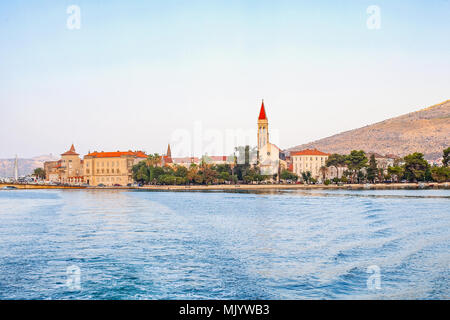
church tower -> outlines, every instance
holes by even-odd
[[[264,104],[264,100],[262,100],[261,108],[260,111],[257,123],[258,127],[257,140],[258,138],[258,153],[265,145],[269,143],[269,142],[268,121],[265,110]]]
[[[168,144],[167,152],[166,153],[166,157],[167,155],[170,159],[171,157],[171,151],[170,144]]]

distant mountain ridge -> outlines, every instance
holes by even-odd
[[[426,159],[433,160],[442,157],[442,151],[450,145],[450,99],[441,103],[413,112],[376,123],[360,128],[347,131],[325,138],[301,145],[296,146],[288,149],[288,151],[316,148],[324,152],[345,154],[353,150],[364,150],[367,152],[376,152],[382,154],[394,154],[400,156],[404,156],[413,152],[420,152],[424,154]]]
[[[18,166],[19,176],[24,176],[32,173],[35,168],[42,167],[45,161],[53,161],[59,159],[51,154],[49,155],[43,155],[27,159],[22,158],[18,158]],[[14,177],[14,163],[15,159],[13,158],[11,159],[0,159],[0,177]]]

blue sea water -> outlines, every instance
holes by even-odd
[[[98,190],[0,190],[0,299],[450,299],[450,190],[335,190],[252,192],[161,192]],[[373,286],[374,275],[380,286]],[[376,269],[379,273],[367,272]]]

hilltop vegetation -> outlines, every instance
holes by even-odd
[[[393,154],[403,157],[414,152],[418,152],[424,154],[425,159],[432,160],[439,158],[442,154],[442,150],[449,146],[450,126],[450,99],[442,103],[417,111],[360,128],[344,132],[322,139],[306,144],[301,145],[288,149],[291,151],[316,148],[324,152],[333,153],[346,154],[355,149],[370,152],[376,152],[380,154]]]

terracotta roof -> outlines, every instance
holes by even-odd
[[[264,104],[264,100],[262,100],[261,108],[260,111],[259,115],[258,120],[267,120]]]
[[[302,155],[312,155],[325,156],[329,156],[330,154],[322,152],[316,149],[307,149],[299,151],[292,153],[291,152],[291,156]]]
[[[373,152],[369,152],[365,155],[368,157],[371,157],[372,153],[375,157],[376,158],[386,158],[386,157],[380,154]]]
[[[87,154],[86,156],[89,156],[97,158],[109,158],[113,157],[130,156],[134,156],[140,158],[147,158],[147,156],[144,152],[140,151],[130,151],[122,152],[118,151],[116,152],[95,152]]]
[[[227,156],[207,156],[207,158],[212,160],[215,161],[225,161],[227,160]]]
[[[165,163],[173,163],[171,156],[166,155],[162,157],[164,158],[163,159]]]
[[[66,153],[61,154],[62,156],[67,155],[79,155],[79,154],[75,152],[75,149],[73,143],[69,151],[65,152]]]
[[[172,161],[175,163],[192,163],[199,162],[199,158],[195,157],[181,157],[177,158],[172,158]]]

